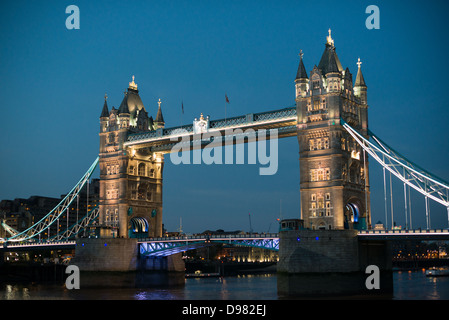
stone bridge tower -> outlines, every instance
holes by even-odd
[[[354,83],[349,68],[343,69],[336,52],[330,29],[325,48],[318,66],[314,65],[309,78],[304,65],[302,51],[295,81],[298,122],[297,138],[299,143],[300,163],[300,181],[301,215],[305,227],[313,229],[366,229],[371,227],[370,201],[368,159],[363,150],[352,138],[341,125],[340,118],[367,137],[368,121],[367,88],[361,70],[361,63],[359,58],[356,78]]]
[[[149,117],[141,99],[134,78],[129,84],[118,110],[114,107],[109,111],[106,95],[100,118],[100,144],[99,157],[100,177],[99,222],[102,227],[102,236],[110,236],[127,238],[134,237],[156,237],[162,235],[162,176],[164,161],[162,154],[152,152],[147,149],[139,149],[129,148],[123,145],[129,135],[138,132],[152,131],[165,126],[162,114],[160,99],[156,121]]]

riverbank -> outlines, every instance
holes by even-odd
[[[392,265],[394,270],[413,270],[426,269],[434,267],[449,267],[449,259],[393,259]]]

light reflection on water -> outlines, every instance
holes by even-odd
[[[394,273],[394,299],[411,300],[449,300],[449,277],[427,277],[425,274],[425,269],[417,271],[399,271]]]
[[[155,288],[82,288],[78,290],[67,290],[63,284],[0,284],[0,300],[136,300],[274,300],[278,299],[277,290],[277,278],[275,274],[265,274],[263,275],[248,275],[219,278],[191,278],[185,279],[184,285],[178,286]],[[449,277],[426,277],[424,269],[419,271],[403,271],[395,272],[393,276],[394,286],[393,299],[404,300],[431,300],[435,299],[444,300],[449,300]]]

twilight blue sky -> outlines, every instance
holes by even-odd
[[[133,74],[146,110],[155,117],[160,97],[167,127],[192,122],[201,112],[215,119],[224,118],[225,92],[231,100],[226,109],[229,116],[272,110],[294,104],[294,81],[301,48],[304,53],[304,61],[308,72],[319,62],[329,27],[343,68],[349,67],[355,78],[358,56],[363,61],[362,68],[368,88],[370,128],[392,146],[416,163],[445,180],[449,180],[448,104],[447,23],[448,2],[444,1],[266,1],[196,1],[28,1],[1,1],[0,8],[0,89],[2,122],[0,128],[0,200],[37,195],[58,197],[70,190],[97,156],[99,144],[99,117],[106,92],[109,106],[118,106]],[[275,176],[259,176],[259,165],[173,165],[167,155],[164,170],[164,223],[168,230],[177,230],[181,216],[185,232],[200,232],[206,229],[249,230],[248,213],[252,215],[253,230],[261,232],[277,230],[275,219],[279,217],[281,202],[283,217],[299,217],[299,168],[297,139],[290,138],[279,140],[279,170]],[[373,221],[385,221],[382,170],[371,160],[371,182]],[[380,30],[368,30],[365,26],[366,6],[376,4],[380,10]],[[413,193],[413,227],[424,227],[424,198]],[[73,3],[80,8],[80,30],[67,30],[65,8]],[[431,204],[432,227],[447,227],[447,210],[439,204]],[[395,183],[393,189],[399,194],[395,199],[395,221],[404,225],[404,208],[401,183]],[[183,100],[185,113],[180,113]]]

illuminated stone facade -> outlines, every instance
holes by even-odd
[[[368,159],[361,148],[340,124],[340,118],[367,137],[368,121],[367,87],[363,78],[360,59],[355,83],[348,68],[344,69],[340,62],[329,30],[324,52],[318,66],[314,65],[309,77],[304,66],[302,50],[300,54],[300,61],[295,82],[298,123],[297,135],[300,148],[300,182],[301,214],[305,228],[318,229],[366,229],[371,227]]]
[[[146,149],[134,149],[123,146],[129,134],[155,130],[164,127],[160,99],[156,121],[149,117],[140,97],[133,77],[118,110],[114,107],[109,111],[106,95],[102,112],[100,116],[100,147],[99,156],[100,178],[100,195],[99,199],[100,223],[103,227],[101,236],[116,236],[125,238],[146,236],[155,237],[162,235],[162,178],[164,159],[162,154],[150,152]]]

